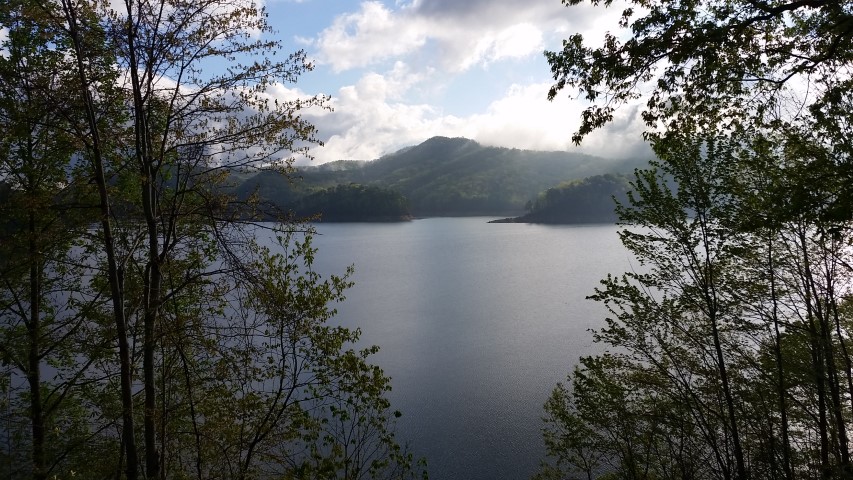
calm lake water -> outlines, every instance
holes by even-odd
[[[426,457],[431,480],[526,479],[536,472],[545,452],[541,436],[543,404],[556,383],[564,380],[579,356],[594,351],[588,329],[603,325],[604,307],[584,299],[607,273],[620,273],[631,268],[629,256],[619,242],[614,225],[554,226],[486,223],[491,218],[433,218],[393,224],[318,224],[314,245],[319,248],[315,265],[321,273],[342,273],[348,265],[355,264],[355,284],[338,310],[337,323],[362,329],[364,343],[382,347],[374,359],[392,379],[391,403],[404,414],[397,427],[400,440],[409,442],[416,455]]]

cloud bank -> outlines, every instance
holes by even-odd
[[[332,93],[332,112],[309,112],[307,117],[317,125],[325,146],[311,149],[317,163],[341,159],[373,159],[436,135],[468,137],[487,145],[546,150],[577,150],[606,157],[623,157],[649,152],[640,139],[643,126],[636,107],[619,109],[610,127],[589,136],[579,148],[571,144],[571,134],[576,130],[584,103],[565,94],[551,103],[545,99],[552,79],[542,51],[560,49],[562,39],[578,31],[595,43],[607,30],[615,31],[621,8],[565,7],[557,0],[532,0],[522,5],[513,0],[419,0],[392,3],[365,0],[354,9],[337,16],[312,38],[299,38],[322,73],[357,78]],[[463,107],[480,101],[479,108]]]

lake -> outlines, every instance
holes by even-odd
[[[363,343],[382,347],[373,360],[392,378],[391,407],[404,413],[398,424],[399,441],[409,442],[416,455],[426,457],[432,480],[526,479],[536,472],[545,452],[541,433],[544,402],[557,382],[563,381],[580,356],[594,351],[588,329],[603,325],[604,307],[585,298],[608,272],[619,273],[631,269],[628,252],[620,245],[615,225],[552,226],[517,224],[487,224],[491,218],[432,218],[403,223],[318,224],[316,269],[323,273],[342,273],[348,265],[355,264],[355,286],[349,290],[335,321],[345,326],[362,328]]]

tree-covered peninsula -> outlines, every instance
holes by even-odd
[[[528,203],[528,213],[521,216],[496,220],[491,223],[533,223],[556,224],[602,223],[615,223],[617,219],[616,207],[618,203],[625,203],[630,188],[629,177],[623,175],[605,174],[561,183],[540,193],[536,199]]]
[[[305,217],[316,215],[317,220],[335,222],[383,222],[407,220],[411,219],[407,200],[400,194],[394,191],[374,186],[367,186],[354,184],[339,185],[316,191],[301,198],[294,208],[296,214]]]

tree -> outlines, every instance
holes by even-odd
[[[399,221],[409,219],[408,200],[397,192],[379,187],[351,183],[346,185],[341,184],[331,188],[318,190],[307,195],[299,200],[294,207],[295,213],[307,216],[318,215],[320,220],[331,221]]]
[[[312,268],[315,251],[311,246],[311,236],[290,228],[279,231],[272,247],[256,244],[245,245],[246,250],[260,252],[233,277],[219,276],[205,285],[193,286],[201,292],[182,291],[170,322],[181,324],[171,329],[163,340],[162,390],[169,393],[161,406],[169,421],[162,421],[163,470],[205,478],[385,478],[385,473],[396,472],[395,478],[415,477],[416,467],[411,457],[393,440],[393,418],[384,394],[389,387],[388,378],[366,360],[377,348],[355,351],[350,346],[358,340],[358,332],[326,324],[335,312],[330,305],[343,300],[344,290],[351,285],[346,276],[323,279]],[[220,299],[209,304],[199,303],[198,296]],[[343,433],[365,432],[365,436],[337,436]]]
[[[650,91],[643,116],[653,133],[663,130],[687,132],[698,128],[744,130],[776,121],[833,122],[828,116],[847,116],[838,106],[850,102],[851,80],[848,74],[853,54],[853,15],[847,3],[829,0],[741,1],[706,0],[686,3],[667,0],[656,2],[636,0],[623,10],[619,26],[630,31],[627,37],[608,32],[601,47],[588,47],[579,33],[565,40],[561,51],[545,53],[555,81],[549,92],[551,100],[566,88],[575,89],[592,104],[583,111],[581,125],[572,138],[577,144],[590,132],[605,125],[619,106],[642,97],[642,91]],[[612,1],[591,0],[593,5],[612,6]],[[583,0],[564,0],[565,5],[579,5]]]
[[[119,255],[114,242],[107,177],[135,167],[139,197],[129,199],[145,222],[147,258],[141,268],[141,289],[144,404],[143,415],[146,476],[151,477],[162,474],[157,442],[155,356],[159,318],[165,296],[161,269],[190,233],[183,228],[201,219],[209,223],[217,221],[217,201],[210,202],[212,189],[201,186],[213,179],[211,172],[229,167],[281,161],[274,156],[293,147],[294,141],[309,140],[313,129],[294,113],[307,104],[299,101],[280,104],[262,96],[267,81],[292,80],[307,67],[301,54],[292,56],[282,63],[264,59],[245,66],[239,65],[220,75],[201,76],[201,64],[211,58],[226,59],[261,54],[276,47],[275,42],[252,40],[246,32],[268,30],[254,4],[161,2],[125,2],[125,11],[99,10],[69,1],[62,4],[64,22],[77,59],[79,85],[88,113],[89,152],[101,197],[103,234],[119,342],[123,382],[128,475],[136,475],[133,409],[130,388],[130,359],[125,300],[125,288],[134,252]],[[121,149],[106,151],[102,127],[95,115],[100,99],[116,99],[133,105],[128,114],[133,126],[133,136],[127,143],[134,157],[125,159]],[[97,80],[99,61],[91,61],[88,43],[109,40],[116,56],[106,58],[128,83],[120,88]],[[91,91],[93,84],[104,90],[96,96]],[[105,163],[112,152],[112,164]],[[244,117],[235,121],[236,113]]]
[[[60,105],[51,101],[50,91],[60,89],[67,76],[68,61],[56,46],[58,38],[47,19],[39,15],[32,2],[12,1],[0,8],[0,23],[7,28],[8,37],[3,43],[4,56],[0,56],[0,174],[5,188],[0,214],[0,318],[0,358],[9,368],[8,399],[13,399],[6,412],[8,422],[28,418],[30,432],[11,448],[8,476],[15,472],[26,472],[34,478],[46,478],[54,471],[68,469],[84,472],[84,462],[79,462],[78,451],[95,452],[103,445],[89,437],[91,430],[80,417],[80,405],[86,401],[85,382],[93,363],[98,362],[106,339],[86,340],[97,324],[83,313],[95,309],[101,299],[90,294],[83,281],[90,258],[79,242],[92,218],[82,207],[89,192],[84,178],[72,163],[77,141],[70,133],[72,121]],[[29,462],[15,455],[29,453]],[[26,387],[18,394],[24,378]]]
[[[600,394],[600,375],[613,377],[612,384],[623,392],[614,402],[634,411],[624,418],[635,418],[642,424],[632,427],[629,433],[612,433],[628,442],[618,453],[617,466],[630,478],[646,478],[638,471],[651,469],[661,476],[668,466],[651,461],[653,454],[641,455],[632,443],[648,444],[648,448],[663,448],[655,444],[672,435],[677,439],[685,437],[684,427],[706,437],[705,447],[689,453],[696,458],[708,458],[713,471],[721,473],[723,478],[746,478],[746,468],[731,372],[732,354],[727,339],[728,327],[736,319],[727,317],[737,312],[735,303],[726,290],[733,281],[725,267],[731,261],[727,239],[720,218],[728,205],[717,181],[724,177],[725,149],[710,145],[706,156],[702,156],[699,143],[684,143],[682,147],[666,153],[658,166],[680,186],[676,192],[670,191],[665,177],[653,170],[639,173],[630,196],[635,209],[620,209],[621,219],[650,232],[622,232],[623,242],[650,271],[646,274],[629,274],[620,278],[607,278],[594,298],[605,303],[615,316],[596,336],[596,340],[628,352],[581,360],[588,371],[576,371],[575,378],[595,378],[590,389],[575,391],[585,403],[593,400],[584,396]],[[656,413],[662,401],[681,406],[681,415]],[[627,429],[626,419],[618,419],[607,423],[609,429]],[[654,419],[668,414],[672,417],[665,425],[656,425]],[[687,459],[680,456],[672,460],[681,465]],[[670,428],[681,429],[677,436]],[[584,420],[596,422],[599,417]]]
[[[50,312],[56,299],[71,299],[60,324],[43,313],[15,322],[4,314],[4,332],[29,328],[29,351],[60,351],[40,330],[48,329],[70,348],[61,352],[79,374],[56,386],[37,377],[41,369],[18,363],[32,377],[28,410],[32,425],[33,477],[42,478],[47,472],[38,399],[39,391],[61,391],[77,411],[75,419],[89,418],[89,445],[98,445],[113,462],[89,463],[91,476],[132,478],[254,478],[259,475],[350,475],[351,458],[334,445],[330,419],[351,407],[360,411],[355,426],[373,434],[347,439],[344,452],[358,451],[358,475],[415,474],[411,460],[394,441],[386,392],[389,380],[367,361],[374,349],[352,351],[358,333],[325,325],[333,313],[328,304],[340,300],[349,282],[339,278],[324,280],[311,270],[314,251],[290,237],[311,232],[307,226],[286,221],[281,226],[283,255],[261,248],[259,241],[272,227],[253,223],[254,205],[236,203],[222,192],[230,170],[240,167],[268,168],[286,174],[293,156],[314,141],[314,127],[300,118],[300,110],[325,103],[322,97],[280,102],[265,93],[269,84],[293,81],[310,66],[300,51],[281,60],[272,59],[279,43],[264,39],[269,32],[263,11],[251,2],[126,1],[121,12],[100,1],[17,2],[4,11],[2,27],[20,21],[37,26],[39,35],[21,30],[20,37],[47,51],[56,60],[37,75],[58,75],[64,81],[46,84],[33,98],[51,108],[27,110],[43,104],[19,99],[21,89],[4,91],[16,115],[9,123],[35,125],[35,129],[4,132],[4,142],[18,146],[36,138],[42,151],[23,167],[55,175],[41,182],[37,204],[12,185],[10,197],[44,223],[72,218],[46,215],[69,200],[61,194],[69,171],[80,177],[73,194],[93,190],[81,204],[86,215],[73,230],[57,222],[43,239],[56,256],[44,261],[41,246],[29,248],[30,279],[47,279],[56,269],[77,282],[61,277],[56,289],[30,288],[31,305]],[[81,256],[75,271],[54,267],[71,244]],[[12,297],[25,274],[3,271]],[[15,65],[2,65],[3,85],[17,83]],[[4,212],[3,225],[18,228],[17,210]],[[67,461],[49,473],[72,475]],[[210,65],[226,60],[230,66],[217,70]],[[18,352],[4,352],[4,361],[13,361]],[[4,238],[3,250],[17,248]],[[0,305],[14,312],[16,303]],[[305,469],[316,462],[323,470]],[[347,408],[329,409],[341,401]],[[85,460],[85,451],[71,453]]]
[[[604,303],[612,314],[594,337],[605,353],[583,358],[570,379],[571,389],[559,386],[546,406],[549,423],[545,433],[550,455],[558,461],[549,471],[581,471],[593,478],[603,474],[606,464],[626,478],[674,477],[725,478],[848,478],[850,467],[848,436],[850,383],[849,320],[844,315],[844,286],[850,277],[849,253],[840,247],[850,240],[845,220],[820,220],[821,214],[804,214],[795,188],[803,180],[797,171],[812,160],[767,138],[699,141],[684,138],[655,144],[660,160],[652,164],[657,169],[638,172],[627,205],[619,208],[621,221],[629,227],[619,235],[642,266],[636,271],[605,279],[591,298]]]
[[[614,222],[616,218],[614,200],[624,202],[628,186],[628,178],[622,175],[606,174],[562,183],[543,192],[530,204],[529,213],[520,219],[524,221],[550,223],[577,223]]]
[[[657,391],[663,380],[693,364],[717,366],[716,403],[690,388],[697,373],[691,367],[679,391],[692,393],[681,400],[701,428],[695,432],[723,478],[849,477],[848,397],[853,390],[847,326],[843,315],[844,285],[851,273],[844,246],[850,233],[850,74],[853,17],[847,3],[826,1],[728,2],[708,0],[699,2],[635,2],[623,11],[620,26],[631,30],[625,39],[609,33],[601,47],[589,48],[578,34],[565,41],[563,51],[546,53],[555,82],[548,95],[553,100],[562,89],[573,88],[593,104],[585,111],[574,141],[609,122],[615,109],[649,91],[644,117],[662,169],[672,178],[641,172],[635,185],[637,192],[622,220],[651,230],[624,234],[623,243],[652,268],[648,275],[629,275],[621,281],[608,280],[594,298],[617,306],[616,318],[598,335],[601,342],[624,345],[629,352],[644,352],[639,363],[631,356],[608,375],[654,368],[653,390],[672,397],[673,385]],[[670,337],[657,334],[652,338],[656,350],[626,340],[626,332],[643,337],[658,331],[660,322],[683,331],[686,317],[698,308],[710,328],[710,337],[694,334],[671,345]],[[705,302],[675,302],[664,312],[644,308],[692,290]],[[704,274],[682,259],[698,252],[710,260]],[[702,205],[710,207],[711,221],[694,240],[694,223],[703,221]],[[715,405],[724,408],[707,418],[727,421],[718,427],[695,414]],[[651,389],[630,376],[619,383],[637,386],[642,396]],[[583,400],[576,396],[560,405],[574,413]],[[698,205],[680,201],[690,196],[717,200]],[[672,351],[680,354],[677,362],[659,364]],[[686,276],[692,281],[672,285],[666,282]],[[662,225],[653,220],[668,215],[674,220]],[[669,182],[678,190],[674,197],[664,187]],[[583,361],[580,373],[596,372]],[[712,154],[725,153],[721,163]],[[664,467],[651,461],[653,470]]]

